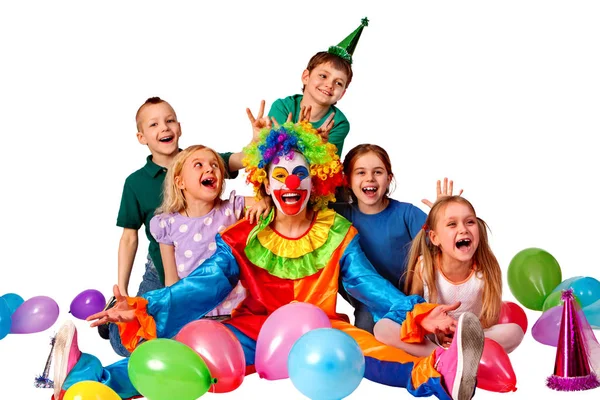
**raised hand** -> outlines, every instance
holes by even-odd
[[[436,201],[442,198],[454,195],[453,194],[453,181],[445,177],[443,181],[443,189],[440,180],[437,181],[436,190],[437,198],[436,196]],[[422,199],[422,202],[426,205],[431,208],[434,204],[430,200]],[[461,196],[463,192],[463,189],[461,189],[458,194],[458,196]]]
[[[252,142],[258,141],[260,131],[265,128],[271,128],[272,124],[271,120],[267,117],[264,117],[265,101],[261,100],[259,111],[256,118],[254,116],[250,109],[246,108],[247,115],[251,123],[253,131]]]
[[[462,304],[459,302],[451,305],[441,305],[433,309],[427,316],[423,318],[420,324],[422,328],[431,333],[439,334],[441,333],[449,335],[455,332],[457,324],[456,320],[448,315],[448,312],[455,310]]]
[[[335,113],[332,113],[324,122],[320,127],[316,129],[318,134],[319,134],[324,142],[327,142],[329,134],[334,125],[334,119]],[[310,123],[311,114],[312,106],[301,107],[300,119],[299,117],[299,122],[306,122]]]
[[[121,294],[118,285],[114,285],[113,291],[116,301],[115,306],[109,309],[92,315],[86,318],[86,321],[93,321],[90,326],[95,327],[110,322],[130,322],[135,320],[135,310],[130,307],[127,302],[126,297]]]

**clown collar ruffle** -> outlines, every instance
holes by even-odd
[[[272,275],[284,279],[300,279],[315,274],[326,266],[335,250],[342,243],[352,223],[330,209],[318,211],[308,232],[300,238],[292,239],[284,237],[267,225],[250,236],[245,249],[245,254],[253,264],[268,271]]]

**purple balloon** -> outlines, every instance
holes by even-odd
[[[70,306],[70,313],[76,318],[84,320],[88,317],[103,310],[106,302],[104,295],[97,290],[89,289],[82,292],[75,297]]]
[[[557,346],[562,316],[563,306],[556,306],[544,311],[532,328],[531,333],[534,339],[540,343],[555,347]]]
[[[10,333],[32,333],[44,331],[52,326],[57,320],[59,313],[59,306],[52,298],[45,296],[37,296],[29,299],[19,306],[12,315],[12,323]]]

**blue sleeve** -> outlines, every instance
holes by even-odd
[[[268,114],[269,117],[273,117],[280,124],[287,122],[288,114],[294,111],[288,109],[284,103],[283,99],[277,99],[272,105],[270,110]]]
[[[408,229],[411,239],[414,239],[419,232],[422,228],[426,221],[427,214],[417,207],[412,204],[405,214],[405,223]]]
[[[422,297],[415,295],[407,296],[376,272],[359,245],[359,235],[357,234],[347,246],[340,261],[342,281],[345,290],[354,298],[366,305],[373,315],[375,322],[383,318],[388,318],[400,324],[404,322],[407,313],[413,310],[416,304],[425,302]]]
[[[147,311],[155,320],[158,338],[171,338],[177,334],[181,328],[188,323],[199,319],[222,302],[236,285],[239,277],[239,267],[228,245],[222,240],[221,235],[216,235],[217,248],[212,257],[205,261],[188,276],[169,287],[145,293],[142,297],[148,300]]]

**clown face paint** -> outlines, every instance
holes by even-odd
[[[304,157],[300,153],[294,152],[291,160],[287,157],[279,157],[279,162],[269,164],[269,186],[267,189],[267,193],[271,194],[274,202],[279,211],[287,215],[296,215],[305,209],[310,197],[312,186],[309,170],[309,166]]]

